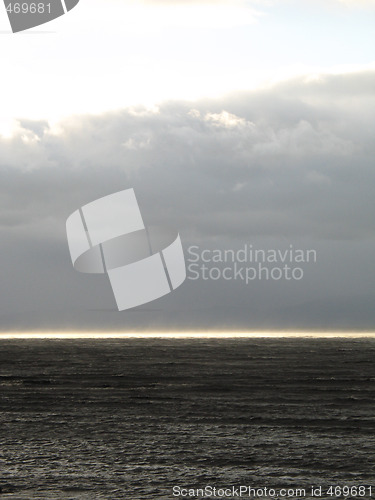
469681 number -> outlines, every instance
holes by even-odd
[[[21,13],[26,14],[32,14],[37,13],[41,14],[46,13],[51,14],[51,3],[46,4],[41,2],[39,3],[20,3],[8,4],[6,8],[7,12],[17,14]]]
[[[372,496],[372,486],[330,486],[327,491],[325,495],[336,498],[344,497],[348,498],[348,497],[352,498],[357,497],[367,497],[367,498]]]

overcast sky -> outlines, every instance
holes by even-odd
[[[83,0],[66,16],[26,33],[11,35],[5,11],[0,13],[2,77],[0,100],[0,330],[19,329],[204,329],[304,328],[313,329],[374,329],[374,250],[374,131],[375,80],[374,41],[375,1],[341,1],[169,1]],[[312,248],[317,250],[318,261],[305,266],[302,281],[257,281],[246,285],[241,280],[187,281],[176,292],[136,310],[117,313],[107,277],[81,274],[72,269],[65,233],[65,219],[79,207],[99,197],[133,186],[146,221],[174,227],[180,231],[186,254],[190,244],[205,248],[242,248],[247,243],[259,248]]]

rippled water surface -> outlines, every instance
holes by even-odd
[[[286,339],[186,340],[127,339],[121,340],[0,340],[0,389],[1,393],[0,436],[0,474],[1,498],[18,499],[99,499],[114,500],[173,499],[172,488],[177,485],[190,487],[248,485],[255,487],[305,487],[308,491],[311,485],[373,485],[375,498],[374,460],[375,456],[375,344],[373,340]]]

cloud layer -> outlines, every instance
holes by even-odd
[[[226,325],[230,327],[274,326],[347,327],[368,327],[375,322],[371,304],[375,281],[371,265],[375,230],[373,214],[374,204],[375,173],[373,168],[374,146],[372,135],[375,73],[365,72],[347,75],[323,76],[312,79],[296,79],[266,90],[230,95],[223,99],[194,102],[164,102],[158,109],[132,108],[96,116],[75,116],[51,128],[47,122],[20,120],[12,136],[0,138],[0,181],[1,287],[3,328],[40,327],[92,328],[160,327],[194,327]],[[257,290],[233,283],[209,283],[189,282],[172,298],[157,302],[169,313],[127,314],[89,312],[89,308],[112,307],[109,286],[102,278],[80,275],[71,269],[65,238],[65,219],[77,208],[94,199],[127,187],[134,187],[146,222],[168,225],[179,229],[186,244],[237,247],[246,242],[270,246],[300,243],[320,248],[320,263],[311,271],[309,279],[295,287],[276,284],[260,284]],[[353,267],[353,250],[361,260]],[[321,318],[322,301],[329,306]],[[198,308],[192,320],[190,308]]]

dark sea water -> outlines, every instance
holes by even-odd
[[[218,488],[247,485],[257,488],[307,488],[306,496],[293,497],[311,499],[310,486],[349,485],[372,487],[375,498],[375,340],[292,339],[181,340],[128,339],[116,340],[0,340],[1,423],[0,428],[0,499],[120,499],[139,500],[148,499],[199,498],[173,496],[173,486],[200,488],[210,485]],[[320,498],[329,499],[337,497],[324,494]],[[371,498],[368,488],[363,498]],[[345,498],[360,498],[354,494]]]

